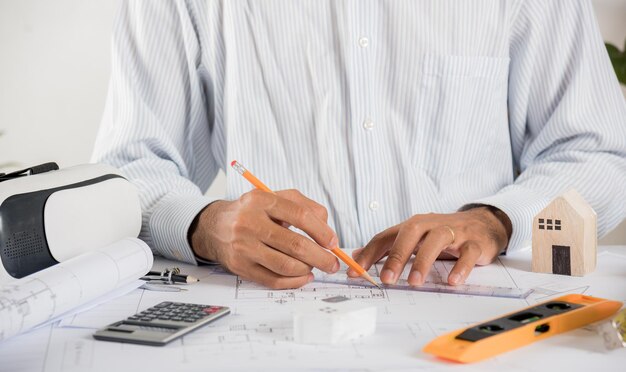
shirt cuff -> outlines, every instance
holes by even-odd
[[[188,232],[191,225],[196,216],[208,205],[218,199],[201,196],[185,196],[178,195],[164,198],[155,208],[149,218],[148,225],[152,240],[153,248],[159,253],[166,258],[197,265],[198,262],[188,241]]]
[[[494,195],[476,200],[461,208],[462,209],[472,204],[481,204],[493,206],[503,211],[510,219],[512,226],[512,233],[506,252],[512,252],[519,251],[526,247],[530,246],[532,239],[532,223],[535,216],[549,203],[550,199],[533,190],[517,185],[511,185],[502,189],[501,191]]]

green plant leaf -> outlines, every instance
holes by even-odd
[[[620,53],[619,49],[615,46],[609,43],[605,43],[606,48],[610,58],[612,59],[620,54]]]
[[[618,79],[621,83],[626,85],[626,45],[624,51],[620,51],[617,47],[611,44],[607,43],[605,45],[609,56],[613,66]]]

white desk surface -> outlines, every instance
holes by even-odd
[[[590,328],[581,329],[557,336],[476,364],[463,365],[446,362],[421,352],[423,346],[438,335],[567,293],[582,293],[626,302],[626,246],[600,247],[596,272],[582,278],[530,273],[529,252],[500,258],[494,265],[475,269],[469,279],[469,283],[539,289],[525,300],[369,289],[314,283],[297,290],[271,291],[238,279],[217,267],[197,267],[161,260],[156,261],[155,268],[178,266],[186,273],[199,277],[201,282],[187,286],[188,291],[175,293],[138,290],[57,324],[41,328],[8,340],[0,345],[0,371],[170,371],[222,370],[420,370],[487,371],[491,370],[526,371],[561,370],[565,371],[622,370],[626,364],[626,348],[607,352],[600,337]],[[95,329],[130,315],[165,300],[224,305],[231,307],[232,314],[164,347],[155,347],[96,341],[91,336]],[[339,346],[316,346],[298,345],[293,342],[291,312],[293,304],[338,294],[350,296],[374,303],[378,308],[377,332],[372,336]]]

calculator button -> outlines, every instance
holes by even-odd
[[[173,303],[170,302],[163,302],[159,304],[154,306],[156,308],[163,308],[167,307]]]

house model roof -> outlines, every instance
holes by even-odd
[[[580,217],[585,218],[591,217],[597,215],[593,209],[575,189],[570,189],[558,197],[553,200],[548,206],[541,211],[540,214],[549,208],[556,202],[560,200],[564,200]]]

